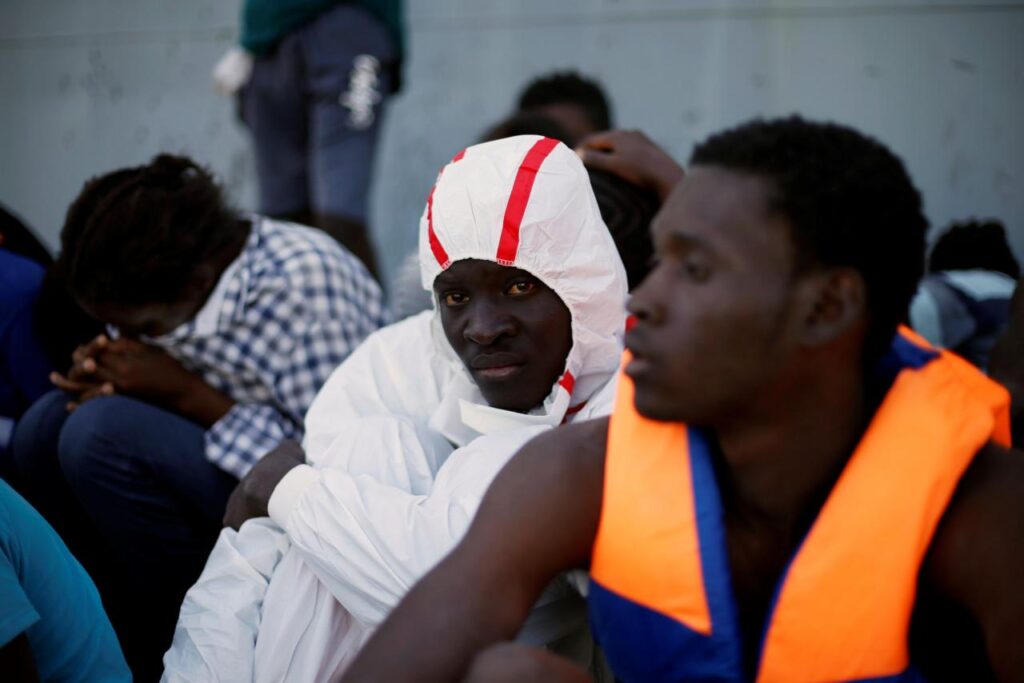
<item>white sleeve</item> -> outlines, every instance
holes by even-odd
[[[291,541],[330,592],[358,620],[370,626],[379,624],[411,586],[453,548],[464,534],[488,486],[507,461],[527,441],[548,427],[522,428],[484,436],[453,452],[441,468],[429,494],[416,494],[370,476],[337,469],[297,468],[287,476],[295,486],[286,486],[287,498],[272,499],[271,517],[285,528]]]
[[[289,546],[285,533],[268,519],[262,518],[246,522],[238,532],[228,528],[222,531],[198,581],[190,588],[183,601],[171,646],[163,660],[165,670],[161,681],[169,683],[219,682],[251,682],[253,678],[254,647],[259,629],[262,602],[273,571]]]
[[[308,461],[316,464],[320,456],[346,428],[350,422],[371,416],[385,416],[398,415],[426,421],[440,401],[447,363],[438,357],[430,343],[432,312],[427,312],[375,332],[334,370],[311,404],[304,420],[305,435],[303,445]]]

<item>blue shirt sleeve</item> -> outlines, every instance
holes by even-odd
[[[40,616],[25,593],[21,585],[10,559],[5,552],[0,552],[0,647],[4,646],[39,620]]]

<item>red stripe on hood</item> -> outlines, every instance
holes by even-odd
[[[436,184],[428,196],[427,205],[428,235],[428,240],[432,251],[442,270],[447,269],[451,262],[449,257],[440,242],[433,227],[432,213],[433,197]],[[455,163],[463,159],[467,149],[463,149],[455,155],[450,163]],[[438,176],[438,182],[440,179],[440,172]]]
[[[530,196],[535,179],[542,163],[559,142],[550,138],[543,138],[534,144],[526,155],[517,172],[506,208],[496,258],[501,265],[512,266],[516,260],[520,238],[520,227]]]
[[[433,199],[435,187],[431,191],[428,197],[427,204],[428,239],[431,250],[442,270],[447,269],[451,262],[447,253],[437,236],[434,229],[432,214]]]

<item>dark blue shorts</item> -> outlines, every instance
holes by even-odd
[[[279,216],[306,211],[365,221],[368,189],[385,100],[393,91],[398,49],[390,32],[374,15],[361,7],[338,5],[285,37],[271,54],[256,58],[250,81],[242,91],[242,115],[253,136],[258,180],[260,213]]]

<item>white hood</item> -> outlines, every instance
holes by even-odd
[[[569,408],[577,409],[616,372],[620,359],[627,285],[625,272],[613,241],[601,217],[587,173],[578,156],[561,142],[536,136],[519,136],[476,145],[463,151],[441,170],[420,221],[419,249],[423,287],[431,291],[434,279],[454,262],[465,259],[485,260],[529,271],[558,294],[571,313],[573,344],[566,361],[566,370],[541,407],[526,416],[514,417],[507,412],[490,408],[444,336],[434,297],[433,340],[457,375],[445,397],[450,404],[441,408],[433,424],[444,433],[451,432],[456,411],[460,422],[485,434],[499,422],[511,419],[513,424],[559,424]]]

